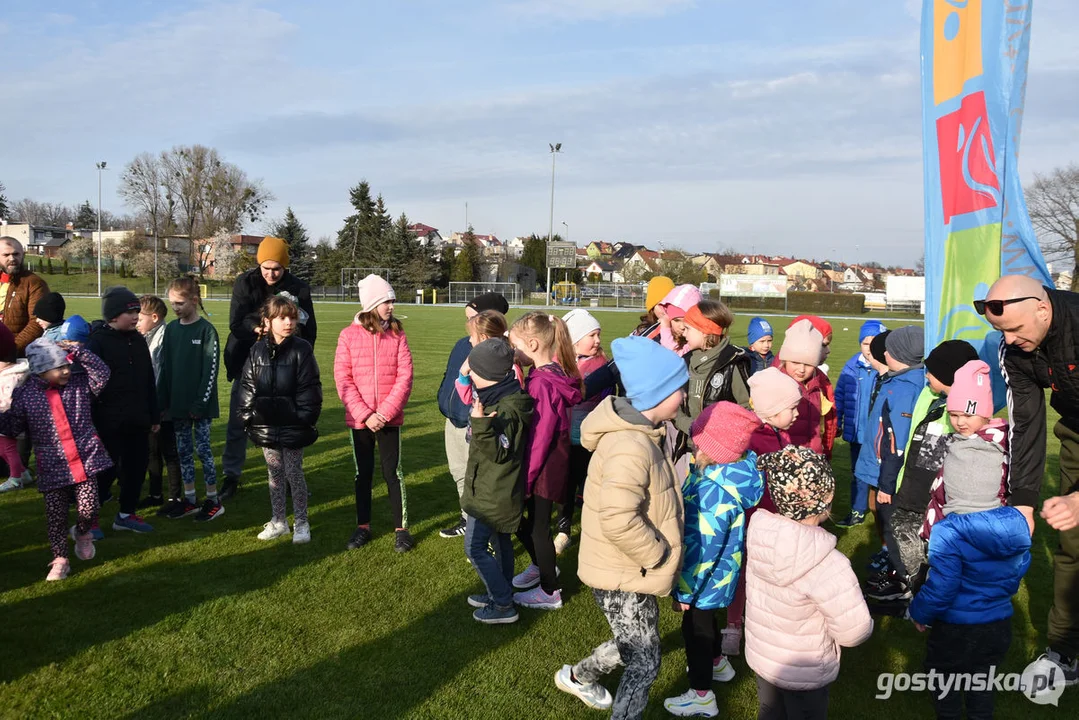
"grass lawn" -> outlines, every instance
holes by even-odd
[[[351,455],[341,407],[332,383],[332,355],[338,331],[350,321],[355,305],[321,304],[316,308],[321,332],[316,348],[326,389],[320,440],[306,454],[313,542],[300,547],[285,541],[262,543],[254,537],[271,514],[262,455],[250,448],[243,489],[222,518],[206,525],[154,519],[156,532],[140,536],[107,531],[89,564],[72,558],[73,574],[62,583],[45,584],[47,549],[42,498],[34,488],[0,495],[0,717],[173,718],[177,717],[444,718],[592,718],[600,715],[555,688],[552,676],[563,663],[578,661],[610,633],[590,594],[576,579],[576,543],[561,560],[566,606],[557,612],[524,611],[518,624],[492,627],[476,625],[464,598],[482,587],[464,556],[461,539],[439,539],[437,531],[455,521],[458,500],[446,466],[436,392],[451,344],[464,333],[461,308],[399,306],[415,359],[415,387],[406,411],[403,457],[411,526],[419,544],[411,554],[395,555],[385,486],[376,480],[372,544],[356,552],[344,549],[354,525]],[[833,717],[909,718],[931,715],[927,694],[897,693],[888,702],[874,700],[879,672],[920,672],[925,642],[908,621],[883,619],[866,645],[843,652],[842,672],[830,695]],[[1031,568],[1016,601],[1013,642],[1005,670],[1019,672],[1044,647],[1056,534],[1038,521]],[[687,689],[679,616],[662,601],[663,664],[646,717],[667,718],[661,699]],[[755,718],[756,684],[742,657],[736,657],[737,678],[716,688],[722,718]],[[1072,689],[1055,712],[1035,706],[1015,693],[998,694],[998,717],[1076,717],[1079,693]],[[840,534],[839,545],[863,576],[865,561],[878,546],[871,523]],[[832,376],[857,348],[857,322],[836,323]],[[847,514],[849,468],[846,447],[839,447],[834,465],[839,482],[835,516]],[[598,313],[607,342],[635,326],[633,313]],[[1045,496],[1057,491],[1057,445],[1051,436]],[[227,332],[227,302],[208,302],[223,343]],[[72,299],[68,312],[96,316],[97,301]],[[215,425],[215,452],[221,457],[224,420]],[[732,334],[743,341],[747,316],[741,315]],[[228,406],[228,385],[219,383],[222,409]],[[613,692],[618,677],[604,681]],[[520,551],[518,570],[528,561]]]

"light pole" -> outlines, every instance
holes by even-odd
[[[99,298],[102,296],[101,277],[102,234],[102,174],[107,165],[106,161],[101,161],[95,164],[99,172],[99,200],[97,220],[98,229],[97,234],[98,247],[97,248],[97,294]]]
[[[154,292],[155,296],[158,296],[158,239],[155,226],[155,228],[147,228],[148,234],[152,231],[154,246]]]
[[[553,221],[554,199],[554,189],[555,171],[556,155],[561,152],[561,143],[549,144],[550,151],[552,158],[552,172],[551,187],[549,235],[547,251],[548,257],[550,249],[549,246],[553,239]],[[546,296],[546,305],[551,305],[551,269],[548,264],[547,271]]]

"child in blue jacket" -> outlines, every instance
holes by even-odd
[[[932,526],[929,544],[929,575],[909,607],[909,614],[919,632],[931,627],[927,645],[926,668],[958,678],[962,674],[986,677],[1004,660],[1011,641],[1012,598],[1030,564],[1031,537],[1027,521],[1018,509],[1002,505],[1002,485],[1006,469],[1008,426],[1003,420],[992,420],[993,404],[989,367],[979,359],[966,364],[957,373],[946,404],[955,431],[941,470],[945,495],[943,518]],[[993,705],[992,685],[982,690],[953,689],[943,697],[933,694],[938,717],[960,717],[965,698],[967,717],[992,717]]]
[[[842,527],[850,527],[863,523],[868,508],[869,483],[858,479],[853,473],[861,448],[860,429],[867,422],[874,388],[880,373],[872,366],[870,349],[873,338],[887,330],[880,321],[870,320],[863,323],[859,332],[860,351],[851,357],[843,368],[835,387],[835,399],[837,411],[837,431],[848,444],[851,458],[851,511],[847,518],[836,524]]]
[[[747,339],[748,345],[746,349],[751,363],[749,372],[750,376],[759,371],[772,366],[775,357],[772,351],[774,331],[771,325],[764,319],[760,317],[755,317],[750,320],[747,330]]]
[[[723,655],[715,617],[717,609],[729,607],[734,597],[744,557],[746,521],[746,511],[759,504],[765,484],[757,469],[757,455],[751,451],[747,452],[752,434],[761,424],[756,414],[732,402],[718,402],[705,409],[691,427],[691,436],[698,452],[682,491],[685,506],[684,553],[682,568],[674,593],[675,609],[683,612],[682,632],[686,647],[690,688],[686,693],[665,700],[664,707],[675,716],[703,715],[710,718],[719,714],[712,687],[712,681],[727,682],[734,678],[734,669]]]

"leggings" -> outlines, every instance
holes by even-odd
[[[9,477],[19,478],[25,471],[25,467],[20,456],[18,449],[18,442],[15,438],[6,436],[0,436],[0,457],[7,463],[9,470]]]
[[[550,530],[550,521],[553,502],[533,494],[527,501],[517,533],[517,537],[530,556],[531,560],[540,570],[540,585],[545,593],[551,594],[559,589],[555,560],[556,556]]]
[[[695,690],[706,691],[712,688],[713,661],[722,655],[720,637],[717,631],[716,611],[700,609],[692,606],[682,613],[682,633],[686,649],[690,687]]]
[[[216,487],[217,479],[215,462],[210,441],[211,418],[193,420],[177,419],[173,420],[177,449],[185,495],[193,497],[195,493],[195,472],[194,455],[197,453],[203,469],[207,497],[216,497],[217,493]],[[194,445],[192,445],[192,433],[194,433]]]
[[[67,523],[69,507],[73,496],[77,513],[77,531],[81,534],[88,533],[96,517],[98,509],[98,485],[93,479],[77,483],[73,487],[65,487],[44,492],[46,516],[47,535],[54,558],[68,558]]]
[[[357,526],[369,526],[371,518],[375,446],[377,442],[381,463],[382,473],[387,486],[395,528],[408,528],[406,487],[400,463],[400,427],[387,425],[376,433],[367,428],[352,429],[350,433],[356,472],[355,487]]]
[[[294,515],[294,524],[307,524],[307,486],[304,476],[302,464],[303,460],[303,448],[277,448],[263,447],[263,453],[267,466],[273,518],[276,521],[284,521],[287,515],[286,498],[286,483],[291,486]]]
[[[569,534],[578,497],[582,495],[592,453],[580,445],[571,445],[570,450],[566,491],[557,522],[557,532]]]

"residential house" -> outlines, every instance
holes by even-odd
[[[526,237],[518,236],[513,238],[505,243],[505,253],[508,259],[519,259],[523,254],[525,244],[529,238]]]
[[[614,250],[611,257],[612,261],[624,261],[630,259],[637,250],[642,248],[644,246],[638,246],[630,243],[618,242],[613,245]]]
[[[72,226],[69,222],[66,228],[49,226],[37,226],[27,223],[5,223],[0,226],[0,235],[12,237],[19,241],[23,246],[25,254],[49,257],[55,257],[61,247],[73,238]]]
[[[606,258],[610,258],[614,252],[614,248],[610,243],[602,241],[592,241],[586,248],[589,257],[593,259]]]
[[[757,255],[747,255],[745,256],[732,256],[730,262],[725,263],[724,270],[726,274],[769,275],[782,275],[780,266],[765,256]]]
[[[598,280],[604,282],[609,282],[620,283],[625,282],[625,278],[614,263],[606,260],[592,260],[583,270],[584,274],[591,280]]]
[[[257,264],[254,259],[257,255],[259,245],[266,236],[258,235],[234,234],[230,236],[230,244],[236,253],[248,255],[252,258],[252,265]],[[201,261],[206,269],[205,273],[212,276],[216,274],[214,251],[211,238],[199,239],[200,253],[195,262]],[[228,269],[222,269],[223,273],[227,274]]]
[[[814,264],[807,261],[794,259],[784,262],[783,260],[776,260],[780,265],[787,276],[793,278],[817,279],[821,277],[821,270]]]
[[[875,283],[875,279],[872,272],[859,266],[853,265],[844,270],[843,278],[840,288],[846,290],[857,292],[862,291],[870,291],[874,289]]]
[[[444,242],[437,228],[432,227],[422,223],[414,223],[408,226],[408,230],[419,240],[421,246],[440,247]]]
[[[642,277],[647,274],[659,274],[661,264],[660,253],[656,251],[640,248],[629,259],[625,261],[622,271],[624,276],[631,277]]]

